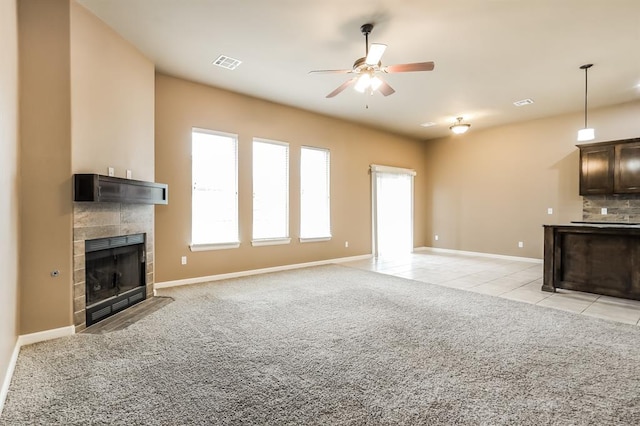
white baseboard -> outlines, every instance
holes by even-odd
[[[75,326],[66,326],[68,327],[63,327],[19,336],[18,339],[18,344],[20,347],[40,342],[68,336],[75,334]]]
[[[16,344],[15,346],[6,371],[2,385],[0,389],[0,416],[2,413],[8,392],[17,361],[20,349],[20,344],[16,340]]]
[[[18,336],[15,346],[6,371],[4,380],[0,389],[0,415],[2,413],[12,378],[17,362],[21,347],[35,343],[75,334],[75,326],[68,326],[55,329]]]
[[[369,259],[373,256],[370,254],[364,255],[356,256],[309,262],[258,269],[222,274],[162,282],[156,282],[154,285],[154,294],[156,289],[166,288],[185,285],[228,279],[261,274],[309,267],[337,263],[342,263]]]
[[[524,257],[502,255],[489,253],[466,251],[457,250],[440,248],[428,247],[417,247],[419,248],[414,248],[414,252],[429,252],[459,254],[470,255],[480,257],[486,257],[491,258],[508,260],[521,261],[535,263],[543,263],[543,259]]]

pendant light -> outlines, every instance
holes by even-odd
[[[466,123],[462,123],[462,121],[463,117],[457,117],[457,122],[453,125],[450,128],[451,131],[456,134],[462,134],[468,131],[471,125]]]
[[[587,110],[588,80],[588,69],[594,65],[592,64],[587,64],[580,66],[580,69],[584,69],[585,73],[585,89],[584,112],[584,128],[579,130],[578,133],[577,140],[581,142],[584,141],[589,141],[595,139],[595,133],[593,128],[588,128],[587,121]]]

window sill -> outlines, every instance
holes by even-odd
[[[232,249],[240,247],[240,242],[230,242],[228,243],[194,244],[189,245],[191,252],[208,251],[217,250]]]
[[[300,237],[299,239],[300,243],[320,242],[329,241],[330,241],[332,237],[331,236],[327,236],[325,237]]]
[[[253,240],[252,242],[252,246],[260,246],[281,245],[290,244],[291,240],[291,238],[276,238],[272,239],[265,239]]]

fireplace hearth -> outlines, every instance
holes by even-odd
[[[85,241],[85,276],[86,325],[89,326],[146,299],[146,265],[145,234],[134,234],[89,240]]]

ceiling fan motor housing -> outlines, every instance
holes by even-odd
[[[363,71],[368,69],[373,70],[378,70],[381,66],[381,62],[377,62],[379,63],[375,65],[370,65],[366,63],[366,57],[363,57],[356,60],[353,65],[353,72],[359,73]]]

